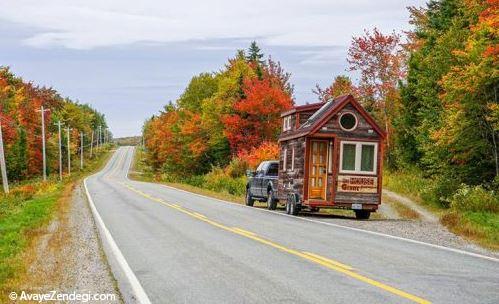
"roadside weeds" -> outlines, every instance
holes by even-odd
[[[52,180],[47,183],[42,183],[43,187],[48,184],[48,190],[39,194],[35,194],[27,200],[16,201],[15,205],[8,207],[7,212],[0,216],[0,230],[5,231],[0,240],[0,303],[7,302],[6,296],[10,291],[27,290],[35,290],[41,286],[51,286],[52,290],[60,288],[67,270],[73,266],[70,261],[64,260],[68,245],[71,241],[71,236],[67,228],[74,188],[81,180],[82,176],[90,174],[103,166],[111,153],[103,152],[96,158],[87,163],[87,168],[82,172],[76,171],[62,183]],[[49,290],[37,290],[44,292]]]

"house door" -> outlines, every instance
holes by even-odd
[[[311,144],[309,182],[309,199],[320,199],[325,200],[326,198],[327,170],[327,141],[318,141],[312,140]]]

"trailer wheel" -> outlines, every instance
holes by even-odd
[[[267,208],[270,210],[276,210],[277,206],[277,200],[274,198],[274,194],[272,189],[271,188],[268,192],[267,201]]]
[[[362,220],[366,220],[369,219],[371,212],[367,210],[355,210],[356,219]]]
[[[246,189],[246,193],[245,202],[246,206],[252,206],[254,205],[254,201],[255,201],[252,197],[250,193],[249,189]]]
[[[286,205],[286,213],[291,215],[295,215],[296,217],[300,211],[301,207],[298,203],[294,194],[290,194],[288,197]]]

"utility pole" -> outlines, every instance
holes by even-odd
[[[94,134],[94,130],[92,129],[91,139],[90,146],[90,158],[92,158],[93,148]]]
[[[7,179],[6,166],[4,152],[3,139],[2,134],[2,130],[1,119],[0,122],[0,163],[2,179],[3,188],[5,193],[8,194],[9,192],[8,177]]]
[[[61,130],[61,124],[60,119],[57,124],[58,128],[58,136],[59,154],[59,178],[62,182],[62,147]]]
[[[83,167],[83,154],[84,150],[83,143],[83,132],[80,132],[80,168],[82,171]]]
[[[41,117],[42,123],[41,121],[42,133],[42,145],[43,165],[43,181],[46,181],[47,177],[46,170],[46,153],[45,134],[45,122],[44,115],[45,111],[49,111],[49,109],[44,109],[43,105],[42,105],[40,110],[37,110],[41,112]]]
[[[71,173],[71,159],[70,142],[70,130],[71,130],[68,126],[67,129],[67,145],[68,163],[68,175],[72,174]]]

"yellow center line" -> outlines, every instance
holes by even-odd
[[[329,258],[323,257],[319,255],[312,253],[303,251],[304,254],[312,257],[339,267],[341,267],[348,270],[352,270],[354,269],[350,266],[339,262],[331,259]]]
[[[430,301],[385,284],[354,272],[352,267],[330,259],[308,252],[302,252],[284,246],[265,239],[258,236],[254,233],[237,227],[229,227],[209,219],[204,215],[194,212],[189,211],[176,204],[168,203],[160,199],[153,198],[139,190],[127,184],[123,183],[122,184],[132,191],[152,200],[167,206],[219,228],[245,237],[298,257],[320,265],[334,271],[342,273],[350,277],[379,288],[385,291],[421,304],[427,304],[431,303]]]
[[[196,215],[199,217],[206,218],[206,216],[202,214],[195,212],[192,213]]]
[[[236,227],[231,228],[235,231],[240,232],[244,234],[249,235],[256,236],[256,234],[252,232]]]

